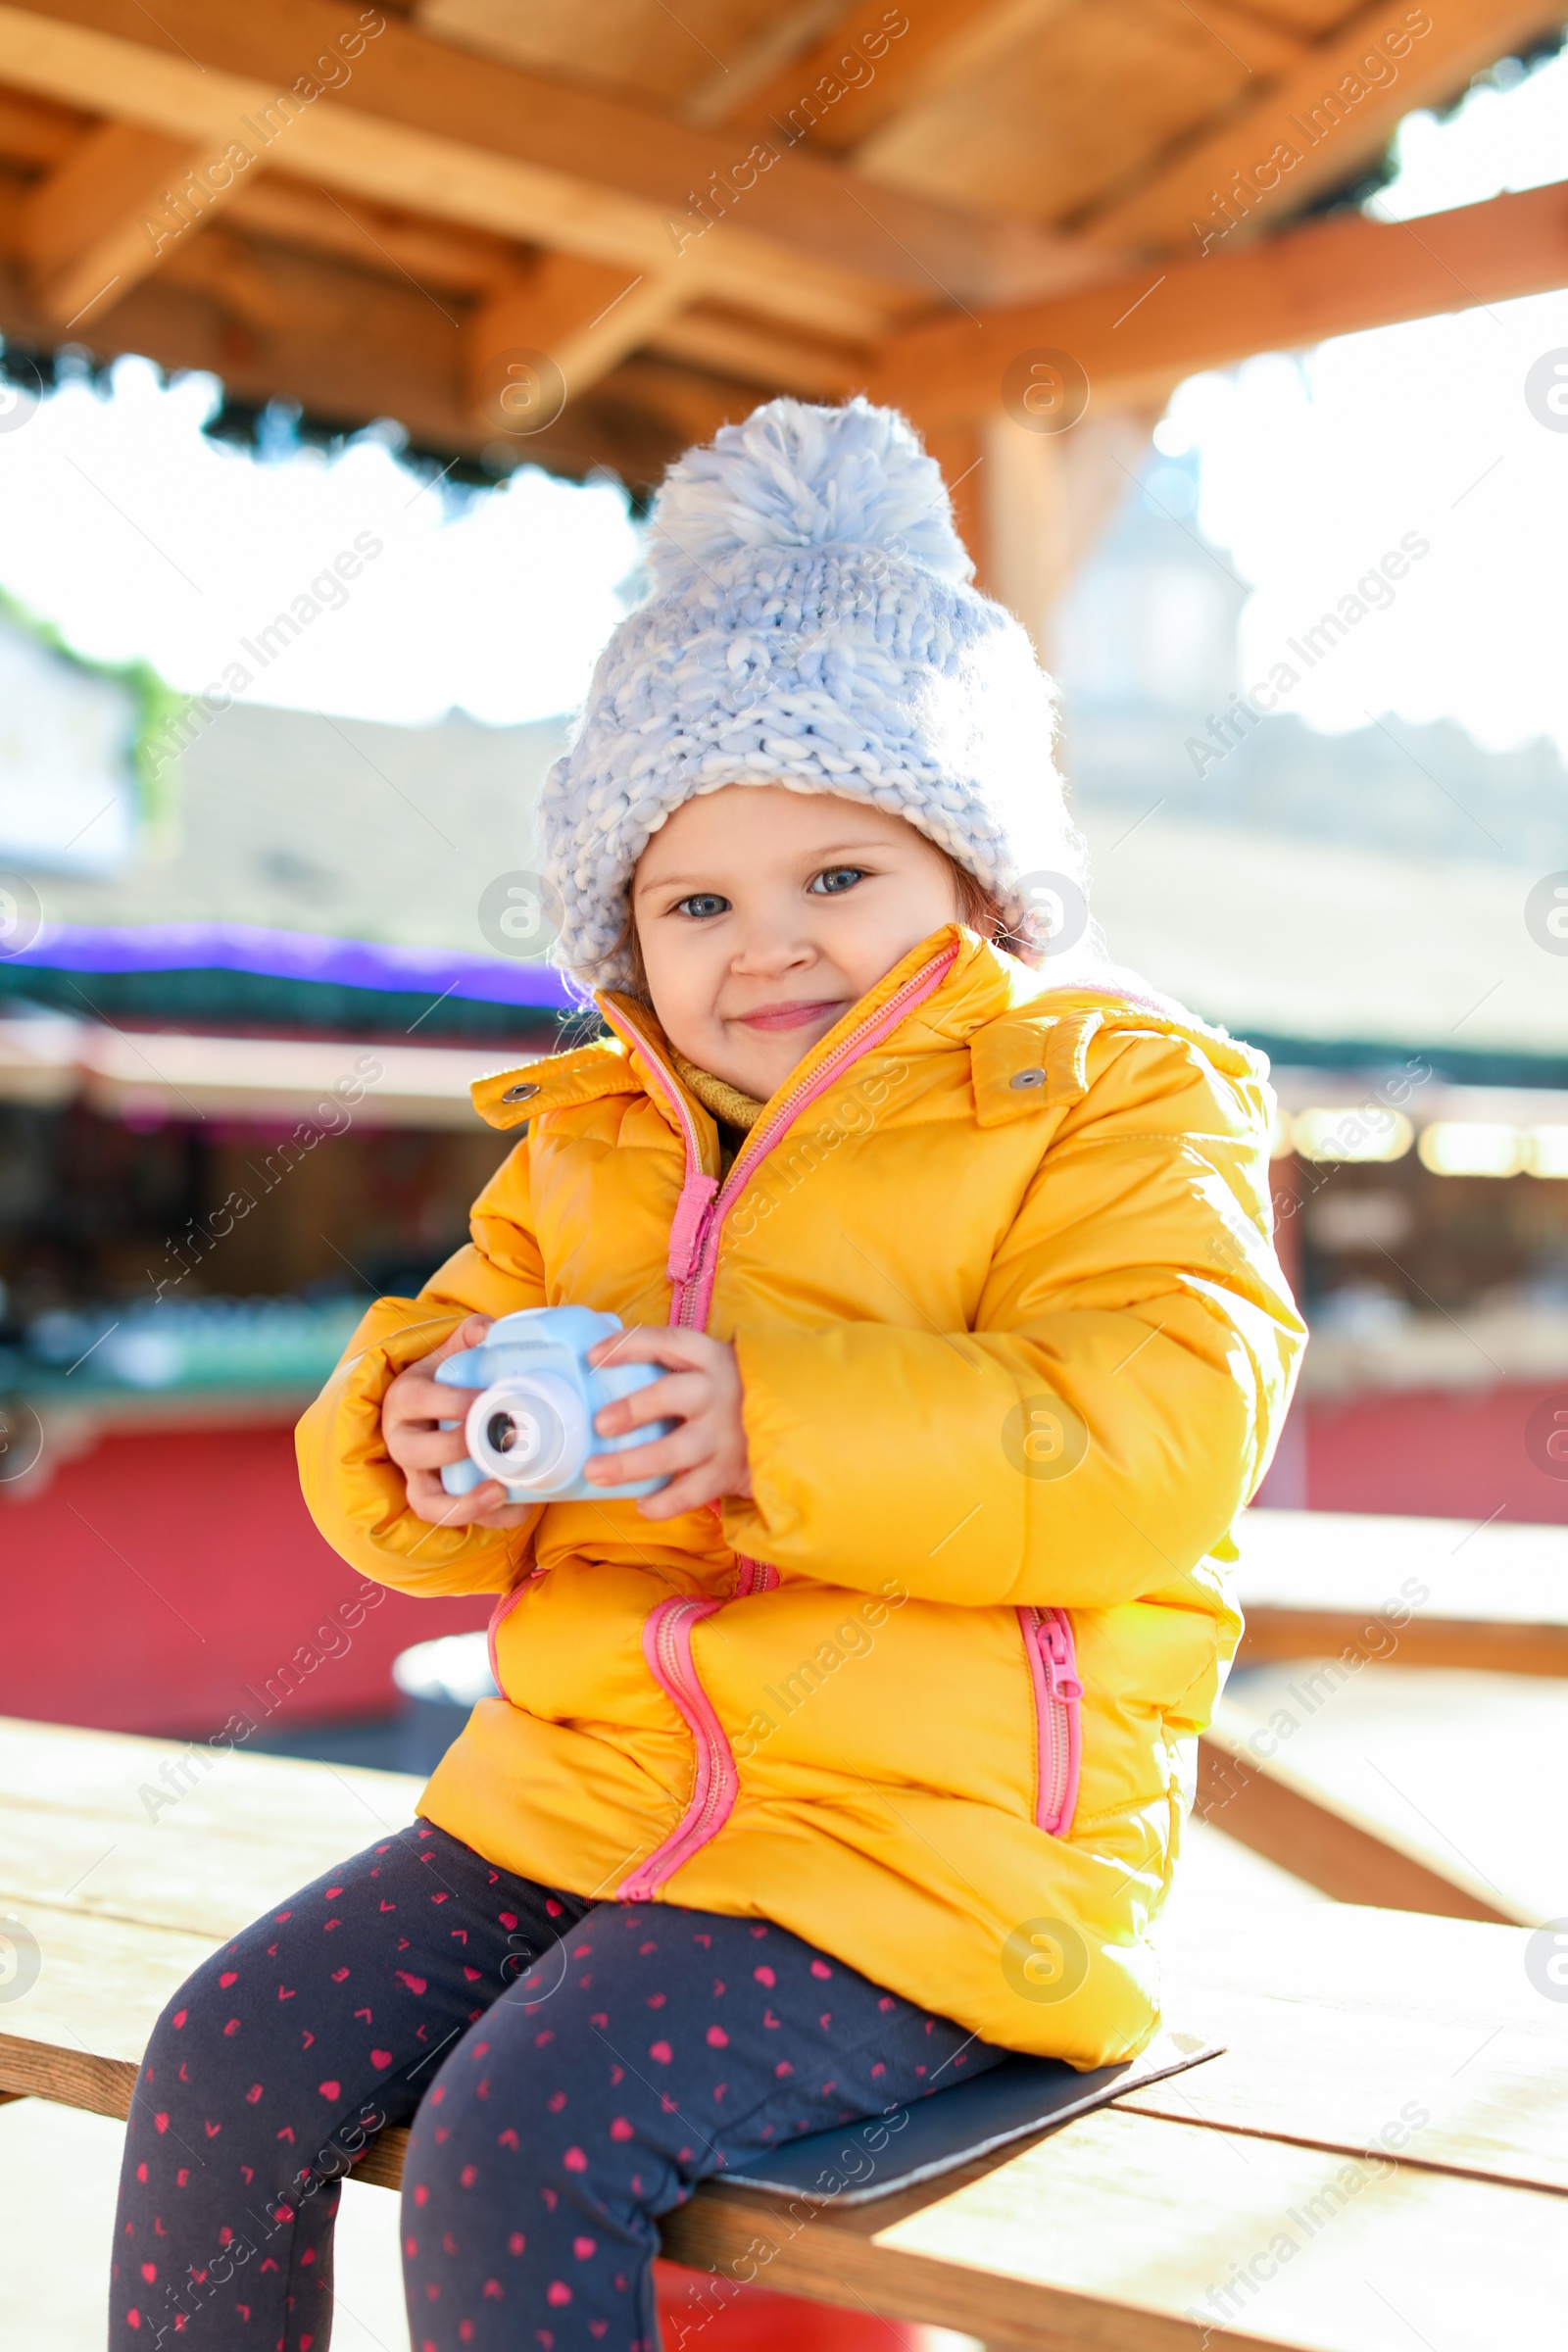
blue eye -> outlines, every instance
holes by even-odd
[[[825,869],[813,879],[809,886],[810,891],[818,895],[839,895],[851,889],[863,878],[865,870],[852,865],[844,865]]]
[[[710,919],[718,914],[728,910],[731,903],[721,895],[710,893],[696,893],[678,902],[674,910],[698,920]]]

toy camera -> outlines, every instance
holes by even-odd
[[[619,1452],[668,1433],[676,1424],[665,1419],[607,1440],[592,1425],[599,1409],[663,1377],[660,1367],[637,1363],[591,1366],[587,1349],[624,1328],[616,1315],[576,1306],[521,1310],[497,1319],[483,1344],[450,1357],[435,1370],[438,1383],[479,1390],[463,1421],[441,1422],[442,1429],[463,1427],[469,1459],[442,1467],[442,1486],[455,1496],[467,1494],[488,1479],[500,1480],[513,1502],[640,1497],[658,1491],[669,1482],[662,1476],[611,1487],[588,1484],[582,1475],[590,1455]]]

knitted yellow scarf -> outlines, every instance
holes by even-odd
[[[721,1171],[727,1175],[743,1140],[765,1105],[720,1078],[700,1068],[675,1051],[671,1055],[681,1080],[711,1114],[720,1128]]]

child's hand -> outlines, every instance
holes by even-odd
[[[638,1501],[638,1510],[649,1519],[666,1520],[726,1496],[750,1497],[752,1491],[742,1411],[743,1391],[734,1348],[702,1334],[671,1327],[635,1326],[595,1346],[588,1359],[598,1367],[630,1361],[662,1365],[670,1375],[602,1408],[594,1422],[599,1435],[612,1438],[660,1419],[675,1419],[681,1425],[668,1435],[624,1451],[591,1457],[585,1472],[591,1483],[609,1487],[672,1473],[668,1487]]]
[[[509,1529],[521,1523],[534,1505],[510,1503],[504,1486],[490,1479],[463,1497],[449,1494],[439,1479],[441,1466],[467,1458],[463,1420],[477,1390],[438,1384],[434,1377],[435,1368],[454,1352],[482,1344],[493,1319],[476,1314],[466,1319],[441,1346],[398,1374],[385,1392],[381,1418],[382,1434],[390,1457],[406,1475],[409,1507],[420,1519],[447,1526]],[[439,1429],[441,1420],[455,1420],[458,1425],[450,1430]]]

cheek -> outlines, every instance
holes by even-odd
[[[956,890],[945,865],[932,870],[923,864],[853,908],[853,920],[843,926],[839,944],[839,958],[861,995],[924,939],[959,916]]]
[[[701,1035],[714,1017],[714,1003],[727,963],[725,950],[714,934],[702,926],[652,924],[642,940],[644,967],[655,1011],[671,1040],[692,1058],[698,1058],[683,1039]]]

